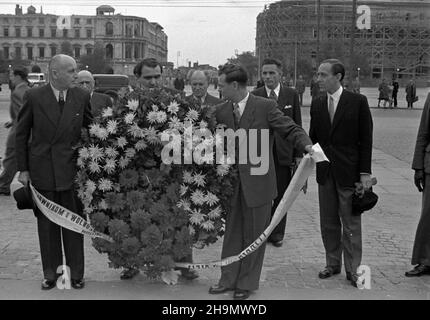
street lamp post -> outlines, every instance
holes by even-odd
[[[359,66],[357,69],[358,77],[359,80],[360,78],[360,70],[361,70]]]

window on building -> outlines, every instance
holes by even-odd
[[[75,38],[80,38],[80,29],[76,29],[74,30],[75,36]]]
[[[32,27],[27,27],[27,37],[32,37]]]
[[[4,23],[9,23],[9,19],[7,18],[5,18],[3,19]]]
[[[113,36],[113,24],[111,22],[107,22],[105,27],[106,31],[105,29],[106,33],[106,36]]]
[[[16,47],[15,50],[15,58],[20,59],[21,59],[22,56],[21,47]]]
[[[19,27],[15,28],[15,37],[21,37],[21,29],[22,28]]]
[[[33,60],[33,47],[27,47],[27,59],[29,60]]]
[[[312,51],[311,54],[311,58],[315,59],[317,56],[316,51]]]
[[[132,32],[132,26],[128,24],[126,26],[126,37],[132,37],[133,33],[132,34],[133,30]]]
[[[45,48],[43,47],[39,47],[39,56],[40,58],[44,58],[45,56]]]
[[[56,24],[57,22],[57,18],[52,18],[51,21],[52,24]]]
[[[31,24],[32,22],[33,24],[33,19],[31,18],[27,18],[27,23]]]
[[[74,24],[77,25],[81,24],[80,23],[80,18],[75,18],[74,20]]]
[[[86,30],[87,38],[92,38],[92,30],[91,29],[88,29]]]
[[[51,57],[55,56],[56,54],[57,49],[56,51],[57,48],[54,46],[51,46]]]
[[[57,32],[56,28],[51,28],[51,38],[56,38],[56,32]]]
[[[315,29],[313,29],[313,38],[317,38],[318,34],[317,35],[317,30]]]
[[[39,24],[44,24],[45,23],[44,18],[40,17],[39,18]]]
[[[74,54],[75,58],[79,58],[80,56],[80,47],[75,47],[74,50]]]
[[[40,38],[44,37],[44,29],[39,29],[39,37],[42,37]]]
[[[126,44],[125,49],[125,58],[127,59],[131,59],[132,57],[132,45],[130,44]]]
[[[4,59],[9,59],[9,47],[3,47],[3,55]]]
[[[93,53],[93,49],[91,47],[87,47],[86,49],[86,53],[87,55],[91,55]]]
[[[139,47],[140,46],[136,45],[134,47],[134,57],[135,59],[139,59]]]
[[[4,37],[8,37],[9,35],[9,29],[8,28],[4,28],[4,33],[3,31]]]
[[[63,37],[66,38],[68,37],[68,29],[63,29]]]
[[[92,23],[92,19],[87,19],[86,21],[87,25],[93,24]]]
[[[109,45],[106,45],[106,58],[108,59],[112,59],[113,57],[113,46],[111,44],[107,44]]]

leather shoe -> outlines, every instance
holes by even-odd
[[[229,291],[233,290],[233,289],[225,287],[221,285],[212,285],[209,290],[209,294],[221,294],[226,292]]]
[[[244,300],[248,299],[250,295],[250,291],[249,290],[237,289],[236,289],[234,293],[233,298],[235,300]]]
[[[278,247],[282,247],[283,243],[283,240],[279,240],[281,241],[276,241],[272,242],[273,246]]]
[[[325,269],[318,273],[320,274],[318,275],[320,279],[325,279],[337,274],[338,274],[341,272],[341,268],[339,267],[333,267],[327,266]]]
[[[53,280],[43,279],[41,285],[41,289],[44,290],[49,290],[55,287],[56,285],[56,280]]]
[[[10,191],[0,191],[0,195],[9,196],[11,195]]]
[[[416,266],[412,270],[405,272],[405,276],[408,277],[418,277],[422,275],[430,275],[430,266],[422,265],[424,264],[420,264]]]
[[[357,288],[357,284],[358,276],[355,274],[349,273],[351,272],[346,272],[346,280],[348,280],[353,287]]]
[[[181,272],[181,276],[186,279],[189,280],[193,280],[199,277],[199,273],[198,275],[197,271],[190,269],[182,269]]]
[[[121,272],[120,279],[122,280],[126,280],[131,279],[137,275],[138,273],[139,275],[139,270],[134,268],[127,268]]]
[[[85,285],[85,283],[84,279],[74,280],[73,278],[71,281],[71,286],[75,289],[83,289]]]

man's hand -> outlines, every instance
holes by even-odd
[[[302,190],[305,195],[307,192],[308,184],[308,180],[306,179],[305,183],[302,188],[301,190]]]
[[[12,121],[7,121],[6,123],[5,121],[4,127],[6,128],[10,128],[12,125]]]
[[[414,181],[417,188],[419,192],[421,192],[423,191],[425,187],[425,183],[424,170],[415,170]]]
[[[29,171],[23,171],[21,172],[20,172],[18,177],[18,181],[26,187],[28,187],[28,186],[31,181]]]
[[[312,148],[312,145],[306,145],[304,149],[306,153],[307,153],[311,156],[312,156],[314,152]]]
[[[365,191],[369,190],[372,186],[371,174],[361,174],[360,177],[360,182],[362,183],[364,190]]]

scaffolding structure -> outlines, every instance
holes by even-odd
[[[288,70],[293,70],[298,59],[307,61],[315,71],[318,64],[324,56],[324,50],[331,46],[336,58],[340,58],[349,65],[350,55],[351,34],[354,36],[353,49],[354,57],[361,57],[360,61],[366,61],[367,66],[362,66],[361,69],[368,67],[371,78],[389,77],[396,73],[400,77],[411,77],[427,79],[430,73],[430,3],[426,1],[357,1],[357,5],[368,5],[371,10],[371,29],[360,30],[356,27],[352,30],[351,21],[353,17],[353,0],[344,0],[284,0],[269,5],[257,18],[256,53],[260,60],[268,56],[275,57],[283,61]]]

